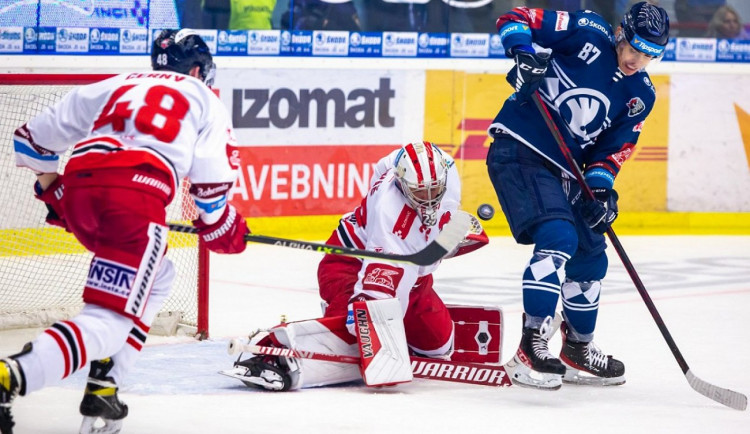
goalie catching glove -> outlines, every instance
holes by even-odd
[[[200,218],[193,221],[193,225],[198,229],[198,234],[205,243],[207,248],[211,251],[218,253],[232,254],[243,252],[246,247],[245,234],[251,233],[244,218],[232,205],[227,204],[221,217],[215,222],[211,224],[207,224]]]
[[[60,227],[68,231],[67,224],[64,218],[62,207],[62,202],[64,191],[64,186],[59,175],[46,189],[42,189],[40,182],[36,181],[34,185],[35,198],[45,203],[48,213],[44,220],[49,224]]]
[[[459,243],[455,249],[447,254],[443,259],[446,259],[466,254],[485,246],[489,243],[489,239],[481,224],[477,218],[470,214],[469,214],[472,224],[464,239]]]

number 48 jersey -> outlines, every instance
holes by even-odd
[[[239,159],[229,114],[217,96],[201,81],[190,76],[170,71],[152,71],[154,72],[121,74],[99,82],[75,88],[62,99],[16,130],[14,140],[17,166],[27,167],[35,171],[48,173],[58,171],[59,159],[70,147],[75,147],[64,171],[133,167],[148,165],[164,172],[172,180],[170,202],[181,178],[188,177],[192,181],[191,192],[201,210],[210,212],[208,208],[223,208],[226,194],[236,178]]]

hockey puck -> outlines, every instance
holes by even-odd
[[[494,217],[495,211],[493,207],[491,205],[487,204],[482,204],[478,207],[477,212],[477,216],[481,219],[486,221],[491,219]]]

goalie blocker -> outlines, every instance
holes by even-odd
[[[395,299],[355,303],[353,308],[358,337],[351,336],[345,325],[346,317],[331,317],[287,323],[253,335],[247,344],[230,343],[230,353],[250,352],[249,356],[241,353],[233,367],[219,373],[238,379],[247,385],[277,391],[283,391],[361,381],[370,386],[392,385],[411,381],[413,377],[465,383],[498,386],[509,386],[511,382],[500,364],[503,328],[501,308],[447,305],[454,324],[454,350],[448,358],[427,358],[409,354],[404,333],[400,307]]]

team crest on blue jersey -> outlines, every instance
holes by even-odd
[[[583,142],[583,147],[591,143],[602,131],[608,127],[611,122],[608,116],[610,101],[604,94],[594,89],[586,88],[573,88],[560,93],[554,100],[554,105],[568,126],[571,133],[581,138]]]
[[[645,110],[645,105],[643,101],[639,97],[635,97],[630,99],[627,104],[628,110],[628,117],[632,117],[636,116],[641,113]]]

